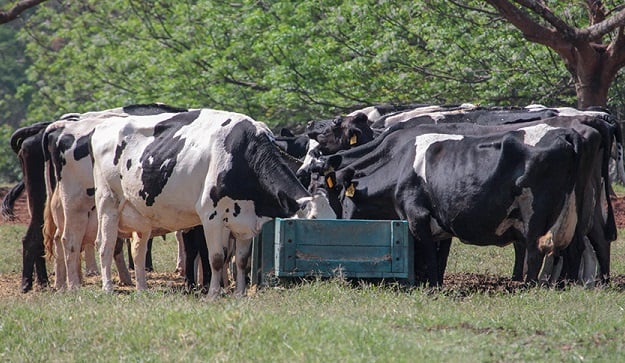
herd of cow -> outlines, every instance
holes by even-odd
[[[220,294],[229,260],[234,259],[237,294],[245,294],[252,238],[258,234],[263,224],[272,218],[406,219],[415,241],[415,273],[419,282],[435,287],[442,284],[452,236],[468,244],[503,246],[512,243],[516,252],[512,278],[529,282],[573,280],[588,284],[608,281],[610,273],[610,243],[616,239],[616,227],[610,200],[610,160],[615,158],[619,180],[624,180],[621,130],[611,114],[601,109],[548,108],[534,104],[525,108],[501,107],[412,105],[400,107],[385,105],[367,107],[334,119],[309,122],[303,135],[285,132],[276,137],[264,124],[242,114],[208,109],[181,109],[157,103],[63,116],[59,121],[38,123],[15,131],[10,142],[20,161],[24,178],[3,200],[3,214],[10,214],[13,203],[25,190],[32,219],[23,239],[22,292],[32,290],[34,269],[40,286],[48,284],[44,255],[55,256],[55,289],[75,289],[81,286],[81,250],[89,272],[97,273],[94,245],[99,246],[103,290],[112,291],[111,266],[114,257],[121,283],[131,284],[122,251],[124,238],[131,240],[137,290],[146,289],[146,259],[150,238],[177,231],[183,235],[179,244],[179,265],[190,288],[195,285],[194,262],[201,255],[206,287],[211,298]]]

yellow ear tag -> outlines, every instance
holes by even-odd
[[[353,183],[346,189],[345,194],[348,197],[353,197],[355,193],[355,188]]]
[[[334,183],[331,177],[326,177],[326,183],[329,188],[333,188],[334,187]]]
[[[351,145],[353,145],[357,143],[357,137],[358,136],[354,135],[350,138],[349,143]]]

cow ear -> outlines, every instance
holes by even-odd
[[[290,130],[286,128],[282,128],[280,134],[283,137],[294,137],[294,135]]]
[[[342,155],[338,155],[334,154],[336,155],[332,155],[327,159],[326,164],[326,170],[333,170],[338,169],[338,168],[342,162]]]
[[[355,114],[353,119],[352,120],[353,123],[355,124],[368,125],[369,120],[366,114],[359,112],[356,114]]]

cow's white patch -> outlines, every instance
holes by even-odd
[[[306,197],[298,199],[297,201],[302,207],[293,218],[312,219],[336,219],[336,214],[331,207],[327,195],[323,191],[319,190],[311,197]]]
[[[310,165],[315,161],[319,159],[314,156],[317,154],[317,149],[319,145],[319,144],[316,140],[312,139],[309,140],[308,148],[307,152],[302,164],[298,170],[297,171],[298,175],[303,172],[309,169]]]
[[[521,128],[518,130],[526,132],[525,133],[523,142],[528,145],[532,146],[536,146],[536,145],[545,135],[548,131],[558,129],[546,124],[538,124],[538,125]]]
[[[523,188],[521,194],[515,198],[513,202],[508,209],[506,216],[504,219],[496,229],[495,234],[499,236],[503,235],[509,228],[514,228],[519,231],[524,235],[526,235],[528,230],[528,224],[534,212],[532,207],[533,199],[533,194],[530,188]],[[520,211],[521,219],[513,218],[509,217],[512,212],[517,209]]]
[[[225,197],[220,199],[213,209],[211,200],[206,206],[203,206],[200,212],[203,225],[215,223],[221,224],[230,231],[235,238],[244,240],[255,237],[260,231],[264,223],[272,218],[257,216],[254,202],[250,200],[234,200],[228,197]]]
[[[437,134],[433,133],[429,134],[420,135],[415,138],[415,148],[416,146],[415,158],[413,164],[413,168],[416,174],[423,178],[425,182],[427,182],[426,175],[426,153],[429,147],[434,143],[449,140],[461,140],[465,137],[461,135],[449,134]]]

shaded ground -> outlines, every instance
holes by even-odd
[[[475,293],[513,293],[527,288],[521,283],[513,281],[508,277],[469,273],[450,273],[445,278],[444,293],[460,297]],[[150,288],[163,291],[180,292],[183,288],[184,282],[181,276],[173,272],[152,272],[147,274]],[[0,274],[0,299],[10,296],[27,296],[30,294],[21,294],[19,290],[20,280],[20,273],[13,274]],[[9,221],[0,216],[0,224],[27,224],[30,218],[25,196],[21,196],[17,201],[14,208],[15,220]],[[625,228],[625,197],[612,198],[616,220],[618,228]],[[625,275],[612,276],[612,286],[618,289],[625,290]],[[100,288],[100,276],[85,277],[85,285]],[[0,187],[0,201],[4,198],[10,188]],[[115,287],[122,293],[132,291],[135,287]]]

